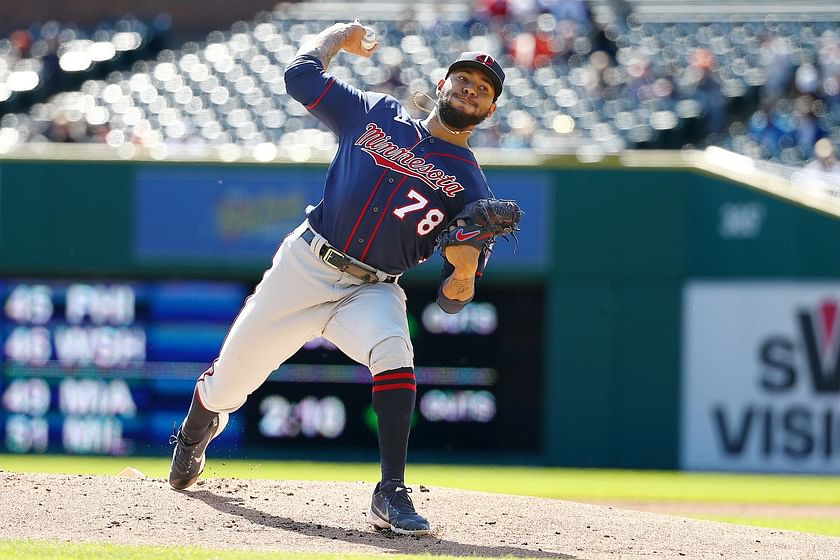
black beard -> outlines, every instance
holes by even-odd
[[[469,115],[451,105],[451,98],[441,98],[438,104],[438,113],[441,120],[447,125],[458,130],[463,130],[472,126],[478,125],[486,119],[487,113],[483,115],[475,114]]]

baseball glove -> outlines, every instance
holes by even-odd
[[[456,245],[470,245],[480,250],[490,250],[497,236],[504,236],[511,235],[516,239],[515,232],[519,230],[518,225],[522,217],[523,213],[516,202],[512,200],[488,199],[480,199],[467,204],[458,215],[453,218],[444,230],[438,241],[440,250],[444,251],[446,247]]]

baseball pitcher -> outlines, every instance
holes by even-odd
[[[435,106],[425,120],[415,120],[393,96],[360,90],[326,73],[328,66],[340,49],[360,57],[371,57],[378,47],[358,21],[332,25],[303,44],[285,71],[286,91],[336,134],[340,145],[327,173],[322,200],[299,226],[286,236],[252,295],[247,298],[211,367],[198,378],[189,412],[171,442],[175,444],[169,480],[172,487],[181,490],[193,484],[203,471],[207,444],[224,429],[228,418],[269,375],[311,338],[325,337],[352,359],[370,368],[372,376],[372,405],[377,415],[382,478],[374,489],[367,520],[376,528],[414,536],[430,532],[429,522],[414,509],[404,477],[410,422],[416,394],[413,354],[406,315],[405,294],[398,281],[403,272],[441,251],[444,261],[437,299],[442,310],[455,314],[473,298],[476,277],[482,275],[496,236],[515,232],[522,214],[515,202],[495,200],[467,142],[472,129],[496,110],[495,102],[502,91],[505,75],[499,63],[487,53],[465,52],[457,58],[437,85]]]

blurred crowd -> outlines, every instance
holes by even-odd
[[[154,55],[169,44],[170,19],[166,14],[162,14],[148,23],[127,15],[115,21],[103,21],[93,29],[84,30],[71,23],[48,21],[12,31],[7,38],[0,38],[0,115],[29,110],[36,103],[45,101],[59,92],[78,89],[84,81],[103,77],[115,70],[128,67],[134,62]],[[45,137],[54,142],[101,141],[102,131],[108,123],[69,122],[64,115],[57,115]]]
[[[760,21],[641,23],[624,0],[601,3],[597,12],[584,0],[476,0],[468,17],[459,21],[416,19],[409,13],[401,20],[375,22],[384,45],[373,61],[341,59],[330,70],[364,88],[388,92],[407,103],[420,91],[431,92],[451,58],[462,49],[494,52],[510,73],[505,95],[499,100],[500,110],[473,135],[472,146],[564,152],[595,144],[608,154],[627,149],[700,147],[716,145],[756,158],[837,173],[836,148],[840,139],[840,27],[836,22],[766,20]],[[52,22],[13,33],[0,44],[0,143],[6,134],[21,141],[203,144],[248,146],[310,142],[329,149],[331,140],[318,134],[319,124],[286,100],[279,69],[294,53],[296,43],[320,24],[292,18],[279,11],[257,15],[252,22],[236,22],[230,30],[211,32],[206,43],[188,43],[169,50],[165,15],[147,24],[130,18],[87,33]],[[130,53],[97,58],[92,47],[129,30],[141,39]],[[38,87],[27,90],[9,86],[27,70],[38,75]],[[75,49],[88,53],[80,62],[66,55]]]

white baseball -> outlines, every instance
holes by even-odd
[[[373,48],[376,42],[377,35],[375,29],[366,26],[365,28],[366,32],[365,37],[361,40],[361,45],[365,50],[369,50]]]

